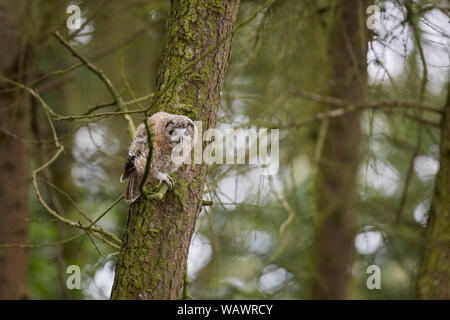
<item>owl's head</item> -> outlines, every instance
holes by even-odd
[[[196,127],[193,121],[189,118],[185,116],[179,115],[174,115],[169,119],[168,119],[164,126],[163,133],[164,138],[170,146],[174,146],[181,143],[191,144],[195,142],[196,134]]]

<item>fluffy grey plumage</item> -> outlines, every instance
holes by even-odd
[[[197,138],[197,127],[191,119],[185,116],[166,113],[164,112],[159,112],[152,115],[148,120],[152,130],[153,136],[153,151],[149,177],[159,181],[159,184],[166,182],[172,189],[173,183],[170,174],[178,169],[190,154]],[[131,202],[135,201],[140,195],[139,187],[144,174],[149,150],[147,132],[144,122],[137,127],[135,137],[129,149],[128,157],[122,174],[120,178],[121,182],[128,179],[128,183],[124,197],[126,201]]]

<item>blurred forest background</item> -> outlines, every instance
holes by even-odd
[[[209,167],[204,198],[212,201],[213,206],[204,206],[197,223],[188,258],[189,295],[194,299],[306,299],[315,297],[313,281],[319,272],[320,241],[314,238],[322,232],[323,240],[331,249],[335,241],[327,230],[316,227],[321,221],[314,212],[337,198],[354,194],[349,225],[334,231],[338,240],[349,237],[351,252],[333,250],[328,263],[348,257],[349,277],[338,281],[349,299],[410,299],[415,297],[415,286],[426,233],[427,223],[439,162],[441,111],[447,100],[450,62],[449,47],[449,2],[417,0],[330,1],[261,0],[241,0],[236,24],[254,18],[235,32],[217,122],[219,129],[268,127],[280,129],[280,170],[275,176],[261,176],[259,166],[214,164]],[[80,62],[50,33],[58,30],[65,39],[106,74],[126,102],[141,96],[144,107],[150,103],[165,37],[171,2],[162,0],[98,1],[0,0],[1,49],[0,74],[35,89],[57,114],[73,115],[117,110],[117,106],[100,106],[112,100],[110,94],[98,77],[84,66],[70,67]],[[2,168],[0,231],[0,276],[24,284],[22,299],[109,299],[118,249],[55,220],[39,202],[31,179],[32,171],[47,161],[56,152],[51,129],[39,101],[1,79],[1,114],[16,110],[14,120],[0,120],[1,158],[10,158],[26,172],[22,176],[5,164]],[[43,196],[52,208],[70,220],[80,221],[80,212],[93,220],[112,204],[116,205],[96,224],[122,238],[127,220],[128,204],[122,200],[115,204],[125,187],[119,180],[130,142],[126,123],[121,116],[110,116],[80,121],[53,121],[64,150],[56,162],[40,173],[37,181]],[[386,108],[368,107],[350,116],[349,125],[314,116],[332,106],[340,108],[354,98],[368,105],[383,101],[407,101],[434,108]],[[355,185],[338,184],[325,195],[326,171],[320,157],[333,148],[351,149],[342,165],[333,167],[335,174],[353,171]],[[353,3],[345,22],[354,37],[346,40],[333,20],[343,2]],[[79,31],[68,31],[66,7],[76,3],[81,8],[82,26]],[[82,270],[81,290],[68,290],[66,267],[77,264]],[[21,215],[23,223],[21,236],[14,241],[6,239],[7,232],[15,223],[2,210]],[[381,290],[368,290],[366,283],[369,265],[378,265],[381,271]],[[343,59],[340,52],[347,46],[354,46],[352,62],[334,69],[333,59]],[[380,10],[376,28],[368,29],[368,5],[377,5]],[[13,259],[18,263],[15,273],[2,274],[2,259]],[[339,86],[348,80],[351,73],[354,83],[365,85],[347,92]],[[5,66],[13,53],[20,66],[13,74]],[[6,39],[14,34],[20,38],[20,45],[15,52]],[[28,199],[20,195],[20,187],[11,175],[24,182]],[[19,195],[15,205],[8,206],[4,198]],[[22,278],[20,262],[26,264],[26,280]],[[131,114],[137,126],[143,116]],[[332,130],[340,134],[327,138]],[[330,281],[340,274],[329,274]]]

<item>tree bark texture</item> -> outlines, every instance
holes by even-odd
[[[435,188],[429,215],[427,226],[427,230],[423,257],[420,265],[416,287],[416,297],[420,299],[450,299],[450,197],[449,199],[450,191],[450,85],[448,85],[447,99],[441,124],[440,168],[436,180]]]
[[[129,215],[122,248],[118,259],[111,299],[179,299],[183,286],[189,248],[198,215],[201,209],[203,192],[207,169],[206,165],[186,164],[175,173],[175,189],[168,191],[162,201],[139,199],[130,206]],[[237,15],[239,0],[225,0],[221,1],[203,0],[192,1],[182,0],[173,0],[169,19],[168,34],[157,79],[157,95],[163,93],[157,104],[157,110],[186,115],[192,119],[202,121],[203,131],[214,126],[219,105],[224,76],[230,54],[232,38],[219,42],[231,34]],[[216,46],[217,47],[180,77],[176,76],[187,66]]]
[[[359,161],[359,146],[361,138],[360,121],[360,113],[354,113],[343,117],[330,120],[326,126],[321,155],[317,169],[317,174],[315,178],[314,199],[316,209],[312,258],[313,266],[313,275],[311,295],[313,299],[347,299],[347,289],[351,271],[354,242],[354,237],[356,190]],[[367,43],[364,13],[366,8],[365,1],[352,1],[338,0],[329,26],[329,61],[331,70],[329,95],[335,97],[355,102],[360,101],[363,97],[366,80],[366,51]]]
[[[1,206],[0,217],[0,244],[28,244],[28,224],[26,220],[29,216],[28,199],[27,191],[28,187],[27,156],[26,144],[19,139],[26,137],[26,110],[28,98],[22,91],[0,92],[0,202]],[[20,82],[25,78],[20,75],[24,72],[26,57],[22,55],[25,51],[23,47],[23,34],[22,25],[24,14],[24,6],[20,3],[0,0],[0,74]],[[27,299],[27,249],[16,247],[0,247],[0,300],[7,299]],[[2,82],[0,89],[11,86]]]

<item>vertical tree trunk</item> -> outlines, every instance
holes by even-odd
[[[206,165],[186,165],[177,172],[175,179],[176,185],[174,191],[169,191],[161,201],[147,201],[140,199],[131,205],[123,244],[118,260],[111,299],[178,299],[183,286],[189,247],[197,217],[201,209],[206,170]],[[226,66],[230,55],[231,37],[220,44],[220,40],[228,36],[233,29],[240,0],[225,0],[221,1],[201,0],[195,1],[173,0],[169,21],[168,33],[157,81],[158,92],[163,94],[158,103],[158,109],[177,114],[185,114],[193,119],[202,121],[204,130],[214,126],[220,98]],[[191,69],[173,82],[181,70],[204,54],[211,48],[218,45],[215,49]]]
[[[316,210],[312,260],[314,269],[311,296],[315,299],[345,299],[347,295],[347,290],[352,262],[354,243],[354,236],[356,189],[359,161],[359,146],[361,137],[359,112],[329,121],[324,139],[321,157],[318,166],[314,189]],[[330,95],[336,97],[351,101],[357,101],[362,99],[366,78],[366,52],[367,42],[365,34],[366,27],[363,20],[366,7],[364,0],[353,1],[337,0],[334,14],[330,19],[329,59],[331,68]]]
[[[29,216],[27,191],[28,185],[26,145],[18,137],[26,137],[26,118],[27,96],[21,92],[16,91],[0,93],[0,199],[1,208],[0,215],[0,244],[26,244],[28,240],[28,224],[26,220]],[[26,57],[20,55],[24,52],[22,39],[23,35],[22,27],[24,12],[23,4],[0,0],[0,46],[1,50],[0,61],[0,74],[4,75],[19,81],[24,81],[20,74],[24,72]],[[27,249],[15,247],[0,247],[0,299],[27,299]],[[0,89],[7,88],[7,84],[0,84]]]
[[[441,124],[440,168],[436,180],[435,189],[428,220],[427,231],[423,258],[420,265],[416,288],[416,297],[420,299],[450,299],[450,197],[449,199],[450,191],[450,84],[448,87],[447,99]]]

